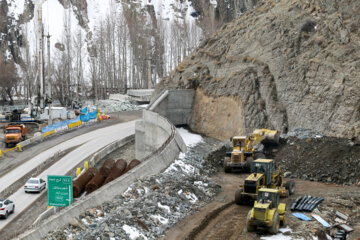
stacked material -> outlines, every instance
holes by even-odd
[[[73,197],[79,197],[84,189],[86,185],[96,174],[97,170],[96,168],[90,168],[87,170],[81,175],[73,182]]]
[[[320,197],[304,196],[299,196],[291,206],[291,211],[300,211],[311,212],[325,199]]]
[[[125,101],[109,100],[100,100],[96,102],[95,105],[90,105],[88,106],[90,110],[96,109],[100,109],[102,111],[100,112],[108,113],[124,111],[128,111],[139,110],[140,108],[139,106],[131,104],[129,101]]]
[[[103,175],[99,172],[91,179],[91,180],[86,186],[85,188],[87,193],[88,194],[96,190],[102,186],[105,179]]]
[[[141,162],[135,159],[133,159],[128,165],[124,172],[124,174],[135,167],[141,163]]]
[[[104,161],[104,162],[98,173],[96,174],[86,186],[85,188],[88,194],[96,190],[102,186],[105,180],[108,176],[110,173],[112,168],[114,167],[115,163],[114,159],[110,158],[109,158]]]
[[[106,179],[104,183],[105,184],[112,181],[113,180],[121,176],[124,172],[127,166],[127,162],[123,159],[118,159],[116,162],[115,166],[112,169],[109,175]]]
[[[104,177],[104,178],[108,177],[112,169],[115,165],[115,160],[111,158],[107,158],[104,162],[102,166],[99,171]]]

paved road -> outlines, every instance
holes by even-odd
[[[65,174],[78,165],[83,160],[107,145],[117,140],[122,139],[135,133],[135,121],[122,123],[88,133],[67,141],[43,152],[41,156],[37,156],[27,162],[18,168],[7,174],[2,178],[0,179],[3,183],[8,184],[3,178],[7,178],[8,181],[13,182],[17,180],[11,180],[10,175],[17,179],[21,178],[29,169],[25,170],[31,166],[32,168],[37,166],[31,164],[42,164],[39,159],[45,160],[48,156],[52,156],[52,154],[67,147],[68,148],[75,146],[80,146],[66,155],[53,165],[38,176],[46,180],[48,175],[61,175]],[[8,198],[15,202],[16,209],[14,214],[9,215],[7,220],[0,221],[0,231],[13,219],[38,199],[40,195],[38,194],[25,194],[24,190],[21,188]],[[0,190],[4,187],[1,184]],[[17,175],[13,171],[18,172]],[[28,162],[33,163],[28,165]],[[83,143],[83,145],[78,145]]]

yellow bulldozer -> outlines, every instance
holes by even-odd
[[[279,144],[279,138],[280,134],[278,130],[259,129],[255,129],[250,136],[236,136],[230,139],[232,143],[232,151],[226,153],[224,160],[224,171],[227,173],[231,172],[232,169],[239,169],[245,172],[249,172],[251,162],[255,159],[260,158],[264,158],[265,156],[260,148],[261,144],[269,144],[267,143],[275,144]]]
[[[235,193],[235,201],[238,205],[242,204],[246,204],[251,202],[257,199],[259,188],[270,188],[279,190],[280,196],[282,197],[286,197],[295,193],[295,182],[291,180],[285,183],[281,166],[275,169],[273,159],[256,159],[251,164],[251,174],[246,178],[244,183]]]
[[[262,188],[258,192],[257,201],[254,202],[254,206],[249,212],[247,216],[247,231],[250,232],[254,231],[258,228],[263,228],[267,229],[270,233],[274,234],[278,233],[279,227],[280,225],[283,226],[285,225],[285,221],[286,203],[280,203],[280,190],[276,189]]]

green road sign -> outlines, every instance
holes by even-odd
[[[52,206],[61,207],[69,206],[73,201],[73,187],[72,182],[73,184],[72,176],[52,176],[48,175],[47,177],[48,185],[48,206]]]

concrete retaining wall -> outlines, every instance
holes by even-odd
[[[135,158],[141,161],[161,147],[163,143],[167,140],[172,130],[173,125],[165,118],[154,112],[143,110],[143,116],[142,121],[136,122],[135,129],[135,144],[136,142],[135,151]],[[180,140],[178,144],[183,144]],[[182,149],[184,149],[182,145]]]
[[[156,112],[170,120],[174,125],[188,125],[190,120],[193,103],[195,94],[195,90],[167,90],[162,92],[161,92],[159,97],[147,108],[150,110]]]
[[[181,151],[186,152],[186,146],[176,129],[168,120],[155,113],[144,110],[143,121],[148,121],[153,124],[158,123],[157,127],[163,129],[159,131],[167,132],[167,138],[157,150],[152,154],[144,158],[142,163],[119,178],[107,184],[98,190],[88,195],[83,199],[76,202],[72,205],[63,209],[58,213],[43,222],[42,225],[26,232],[18,237],[20,239],[33,240],[37,240],[47,235],[48,231],[54,231],[62,228],[67,225],[72,218],[76,218],[87,209],[101,205],[104,202],[111,200],[117,195],[121,194],[134,182],[146,176],[157,174],[165,169],[174,161]],[[93,157],[94,161],[95,161],[103,155],[99,154]],[[106,150],[110,152],[111,147]]]

